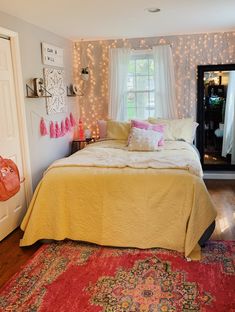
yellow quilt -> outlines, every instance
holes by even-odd
[[[197,243],[204,231],[214,221],[216,214],[211,199],[200,176],[191,173],[190,164],[198,163],[198,156],[189,148],[189,152],[192,156],[191,160],[185,155],[187,164],[182,164],[183,169],[174,166],[172,160],[164,166],[156,168],[158,161],[154,161],[154,156],[147,153],[141,155],[147,154],[147,163],[151,160],[152,167],[143,165],[143,158],[140,166],[134,167],[138,160],[131,165],[130,158],[128,164],[115,167],[116,160],[111,161],[112,157],[107,159],[107,164],[103,163],[102,151],[96,151],[103,149],[105,154],[129,153],[128,157],[138,157],[134,153],[126,151],[125,145],[121,142],[115,144],[105,142],[94,144],[70,157],[54,163],[49,169],[39,184],[34,194],[32,201],[20,228],[25,232],[20,244],[22,246],[28,246],[41,239],[49,239],[62,240],[66,238],[91,242],[103,245],[144,248],[161,247],[180,251],[193,258],[199,258],[199,247]],[[169,148],[170,155],[175,152],[176,158],[179,149],[187,155],[187,144],[183,149],[181,144],[180,148]],[[91,163],[92,153],[102,161],[96,165]],[[157,158],[162,157],[161,151],[155,152]]]

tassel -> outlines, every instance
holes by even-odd
[[[58,122],[56,122],[55,125],[55,137],[57,138],[61,137],[61,134]]]
[[[69,132],[71,129],[70,121],[68,117],[66,117],[65,122],[65,126],[66,132]]]
[[[43,118],[41,118],[40,125],[40,132],[41,136],[45,136],[49,134],[48,133],[47,129],[46,124]]]
[[[76,126],[76,122],[74,118],[72,113],[70,113],[70,123],[72,127],[75,127]]]
[[[63,119],[61,122],[61,136],[64,136],[66,134],[64,121]]]
[[[55,138],[56,137],[55,132],[54,122],[52,120],[50,123],[50,138]]]

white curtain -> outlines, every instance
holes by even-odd
[[[108,112],[109,118],[116,120],[127,120],[127,93],[128,71],[128,65],[131,52],[130,49],[124,48],[110,48],[109,63],[109,103]]]
[[[155,103],[156,107],[155,111],[156,117],[165,118],[178,118],[178,114],[176,104],[176,95],[175,90],[176,86],[175,84],[174,67],[171,47],[168,45],[161,45],[153,47],[154,64],[155,72]]]
[[[222,152],[222,156],[226,157],[227,154],[231,154],[231,163],[235,165],[235,71],[230,71],[229,74],[229,79],[227,93],[225,111],[224,129],[223,138]]]

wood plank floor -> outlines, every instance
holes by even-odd
[[[212,239],[225,240],[235,240],[235,180],[207,180],[205,182],[207,186],[209,192],[215,204],[218,214],[216,222],[216,228],[212,236]],[[3,240],[0,244],[0,287],[2,287],[5,282],[20,269],[20,268],[34,253],[38,249],[40,245],[39,243],[31,247],[23,248],[19,248],[19,241],[22,236],[22,232],[20,229],[16,229],[15,231]]]
[[[235,240],[235,180],[207,180],[205,182],[208,190],[211,196],[217,210],[216,227],[211,239],[224,240]]]

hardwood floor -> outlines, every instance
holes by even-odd
[[[0,242],[0,289],[5,282],[9,280],[9,278],[17,272],[20,268],[34,253],[38,249],[40,245],[39,243],[33,246],[24,248],[19,248],[19,241],[22,236],[23,232],[18,228],[8,236],[4,240]]]
[[[235,180],[206,180],[205,183],[211,196],[217,210],[216,227],[211,239],[218,240],[235,240]]]
[[[213,234],[211,239],[224,240],[235,240],[235,180],[207,180],[205,182],[209,192],[215,204],[218,214],[216,222],[216,228]],[[3,240],[0,244],[0,289],[6,281],[19,270],[22,265],[29,259],[40,246],[39,242],[33,246],[25,248],[19,248],[19,241],[22,236],[22,232],[20,229],[16,229],[15,231]]]

